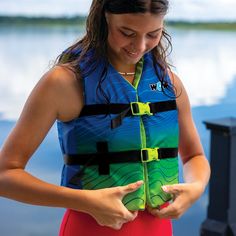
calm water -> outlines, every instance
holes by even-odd
[[[193,114],[207,157],[209,152],[209,135],[202,123],[203,120],[227,116],[236,116],[236,37],[236,33],[232,32],[202,31],[168,29],[172,35],[174,48],[171,61],[176,66],[175,70],[182,80],[188,92],[193,109]],[[4,27],[0,29],[0,121],[0,147],[19,115],[27,96],[40,78],[48,69],[60,52],[82,35],[84,29],[68,28],[15,28]],[[57,235],[57,230],[64,210],[30,206],[4,199],[0,199],[0,211],[5,213],[0,215],[0,236],[40,236],[38,235],[49,236]],[[34,155],[26,169],[38,177],[59,185],[62,160],[57,139],[56,130],[54,126],[38,151]],[[180,236],[197,236],[201,222],[205,219],[207,203],[207,193],[188,211],[182,219],[174,221],[175,235]]]

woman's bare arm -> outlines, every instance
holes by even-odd
[[[24,107],[21,115],[16,125],[5,142],[0,153],[0,196],[31,204],[55,207],[71,208],[72,209],[85,212],[93,216],[99,224],[105,225],[117,229],[121,227],[123,223],[134,219],[138,213],[132,213],[127,210],[122,203],[122,198],[128,193],[134,191],[143,183],[141,182],[122,187],[98,190],[76,190],[61,186],[57,186],[43,181],[25,171],[25,167],[28,161],[43,140],[56,119],[67,121],[77,117],[79,114],[83,104],[82,89],[72,72],[64,68],[58,67],[48,72],[39,82],[33,90]]]
[[[41,143],[51,127],[57,119],[65,113],[62,107],[66,97],[76,95],[73,91],[73,87],[75,84],[72,73],[67,70],[60,68],[55,68],[48,72],[39,82],[33,90],[24,107],[21,115],[14,128],[7,139],[0,153],[0,195],[6,197],[25,202],[34,204],[53,205],[58,206],[64,202],[64,200],[57,196],[62,196],[59,191],[63,191],[63,188],[48,184],[43,182],[24,171],[25,166],[32,155]],[[34,197],[38,194],[38,198]]]

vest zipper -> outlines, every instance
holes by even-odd
[[[145,205],[146,205],[148,197],[149,187],[148,180],[148,176],[147,163],[142,163],[144,172],[144,184],[145,200]],[[140,126],[141,142],[142,148],[146,148],[146,134],[143,122],[142,117],[140,117]]]
[[[137,91],[140,80],[142,75],[143,65],[144,59],[142,58],[139,62],[136,67],[134,83],[133,87],[135,87],[136,93],[136,101],[139,102],[138,91]],[[149,188],[147,182],[148,184],[148,178],[147,163],[142,163],[143,167],[144,183],[143,188],[144,186],[145,200],[144,198],[145,204],[144,208],[146,205]],[[141,144],[141,148],[146,148],[146,134],[142,118],[142,116],[140,116],[140,134]]]

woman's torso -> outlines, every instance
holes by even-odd
[[[140,90],[138,94],[143,102],[157,102],[155,95],[150,97],[148,94],[155,93],[161,94],[161,90],[157,79],[153,69],[150,74],[147,67],[145,70],[146,75],[144,76],[147,81],[150,77],[150,82],[145,82],[147,89],[142,91],[144,84],[142,85],[144,78],[141,78],[135,89],[135,85],[132,85],[118,74],[110,64],[109,69],[109,76],[108,83],[105,83],[103,93],[105,93],[105,102],[104,99],[104,94],[100,93],[98,101],[95,95],[96,89],[94,88],[98,86],[95,76],[95,81],[89,81],[88,77],[86,82],[81,83],[81,81],[72,81],[80,84],[73,87],[76,89],[71,89],[72,93],[71,98],[66,98],[68,104],[67,109],[61,113],[61,117],[63,117],[62,122],[59,122],[59,137],[65,130],[63,127],[65,125],[72,125],[78,122],[78,115],[80,112],[83,104],[91,104],[102,103],[107,102],[107,97],[110,103],[116,103],[123,102],[128,100],[129,102],[136,101],[137,95],[137,90]],[[92,124],[92,129],[95,128],[96,129],[92,131],[93,135],[89,135],[91,138],[94,134],[96,137],[96,132],[100,134],[103,133],[106,140],[110,140],[108,139],[117,135],[112,131],[111,132],[103,127],[97,129],[97,125],[99,120],[96,120],[96,124]],[[89,139],[83,139],[81,138],[77,140],[81,149],[80,152],[85,152],[92,149],[92,151],[96,147],[91,143],[89,143]],[[70,140],[73,144],[66,147],[64,142],[61,138],[61,142],[63,153],[70,152],[76,152],[78,151],[77,147],[73,149],[77,144],[74,144],[74,138]],[[173,116],[175,121],[177,118],[176,111],[174,116],[169,115],[166,117],[161,115],[159,120],[165,120],[159,127],[162,133],[167,129],[168,131],[168,126],[164,125],[165,121],[167,121],[173,118]],[[157,97],[158,99],[163,100],[168,100],[173,99],[174,92],[171,90],[169,97],[165,94]],[[139,132],[140,132],[139,127],[135,126],[131,134],[139,138],[137,139],[141,139]],[[83,127],[89,124],[89,119],[84,118],[86,119],[82,121],[81,125],[78,126],[83,134]],[[165,141],[165,137],[161,137],[159,134],[159,141],[157,144],[161,142],[168,146],[168,142],[172,139]],[[115,151],[122,149],[126,149],[125,145],[122,147],[116,148],[117,138],[115,143],[111,143]],[[63,112],[71,108],[74,111],[70,113],[71,117],[65,115],[63,116]],[[128,135],[126,139],[122,138],[121,143],[129,143],[130,135]],[[146,145],[151,146],[156,144],[152,144],[154,140],[146,140]],[[109,120],[112,118],[104,116],[99,118],[101,122],[105,119]],[[123,122],[127,125],[122,129],[128,131],[130,123]],[[169,125],[169,129],[176,129],[178,128],[175,123],[173,126]],[[176,146],[178,141],[175,137],[174,139],[174,143],[170,144]],[[143,145],[138,141],[139,143],[137,147],[133,147],[134,149]],[[61,134],[60,132],[61,125],[64,131]],[[175,130],[174,135],[176,136],[179,131]],[[158,121],[156,124],[154,120],[153,126],[158,125]],[[148,129],[148,132],[156,132],[150,129]],[[147,122],[148,118],[145,118],[144,123]],[[149,138],[152,139],[154,135],[150,135]],[[111,85],[112,89],[106,89]],[[84,98],[80,95],[85,93]],[[74,100],[75,97],[79,98],[78,100]],[[116,89],[119,85],[121,89]],[[141,93],[147,93],[146,96]],[[122,97],[127,97],[125,98],[122,101]],[[135,143],[131,144],[132,145],[136,145]],[[122,88],[128,88],[127,90]],[[78,109],[75,108],[78,106]],[[109,83],[110,78],[110,85]]]

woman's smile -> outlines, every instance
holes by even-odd
[[[125,51],[126,55],[129,55],[127,56],[133,59],[136,59],[140,57],[141,57],[142,54],[137,52],[133,52],[129,50],[124,48],[124,53]]]

